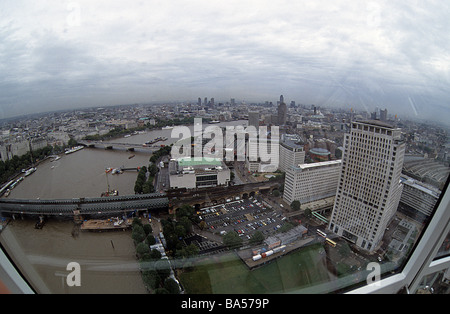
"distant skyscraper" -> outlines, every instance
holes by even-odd
[[[380,120],[383,121],[387,121],[387,109],[383,109],[385,110],[380,110]]]
[[[404,159],[405,145],[401,138],[401,130],[379,121],[370,120],[365,122],[357,121],[351,123],[351,132],[345,136],[341,173],[334,206],[329,225],[329,229],[351,241],[361,248],[371,251],[375,249],[381,240],[389,222],[395,213],[401,196],[402,188],[400,181],[400,176]]]
[[[198,106],[201,106],[201,99],[199,96],[198,101]]]
[[[280,95],[280,104],[283,103],[284,103],[284,96],[282,95]]]
[[[208,102],[208,100],[206,96],[204,99],[204,106],[207,106]]]
[[[278,124],[280,125],[284,125],[286,124],[287,114],[287,107],[285,103],[283,102],[281,102],[278,107]],[[282,98],[282,94],[280,97],[280,101]]]
[[[231,105],[234,106],[235,104],[235,98],[231,98]]]

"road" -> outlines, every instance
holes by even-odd
[[[162,167],[160,166],[160,162],[162,161],[167,163],[169,159],[169,157],[168,156],[164,156],[159,159],[158,158],[157,165],[159,170],[156,176],[155,190],[160,192],[164,192],[168,190],[170,185],[169,175],[168,170],[168,166],[164,166]]]

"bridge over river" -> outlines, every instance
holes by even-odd
[[[224,203],[228,197],[241,196],[239,197],[246,198],[257,193],[268,193],[280,187],[280,182],[276,180],[272,182],[263,182],[225,187],[216,187],[186,191],[182,189],[178,190],[170,190],[167,194],[161,193],[156,193],[118,196],[87,198],[57,199],[49,199],[45,200],[37,199],[14,199],[0,198],[0,213],[4,216],[55,216],[73,218],[73,217],[100,216],[122,215],[141,210],[156,211],[164,211],[169,212],[183,205],[189,205],[203,207],[218,203]]]
[[[153,152],[158,150],[161,148],[161,144],[159,145],[155,144],[151,145],[131,143],[112,142],[94,141],[82,140],[77,142],[79,143],[79,144],[89,148],[94,148],[115,149],[119,149],[131,151],[137,150],[142,151],[149,152]]]
[[[58,216],[62,217],[64,216],[69,218],[77,216],[102,216],[121,215],[140,210],[151,210],[155,211],[164,210],[168,210],[169,204],[169,200],[164,194],[158,193],[152,193],[150,194],[144,194],[106,197],[98,198],[83,198],[63,199],[45,200],[35,199],[31,200],[25,199],[0,199],[0,213],[5,216]]]

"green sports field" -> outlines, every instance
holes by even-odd
[[[216,294],[225,293],[247,294],[278,293],[284,293],[293,291],[330,280],[324,261],[324,255],[319,253],[324,250],[321,244],[307,247],[288,254],[254,270],[249,270],[246,266],[235,253],[229,253],[216,256],[212,256],[198,261],[192,269],[184,272],[180,275],[180,279],[187,293],[196,293],[203,294],[212,293]]]

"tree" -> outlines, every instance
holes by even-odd
[[[264,241],[264,236],[261,231],[256,231],[251,237],[249,241],[251,245],[252,244],[253,245],[261,243]]]
[[[292,210],[296,211],[299,210],[300,210],[301,206],[300,202],[298,200],[294,200],[291,204],[290,207],[291,205]]]
[[[192,225],[191,221],[186,217],[182,217],[178,222],[179,225],[183,226],[184,230],[185,230],[185,234],[183,234],[183,236],[188,234],[191,231]]]
[[[279,232],[286,232],[290,230],[294,227],[291,223],[286,223],[282,225],[280,229],[279,227]]]
[[[137,225],[133,228],[132,233],[132,239],[137,243],[139,243],[143,241],[146,237],[143,227]]]
[[[186,235],[186,230],[183,225],[179,224],[177,224],[175,228],[175,233],[178,238],[183,237]]]
[[[169,294],[169,291],[167,289],[163,288],[158,288],[156,289],[155,290],[155,294]]]
[[[305,216],[309,218],[312,216],[312,213],[310,208],[306,208],[304,212]]]
[[[132,222],[132,226],[133,228],[137,225],[138,225],[142,227],[143,225],[141,219],[137,217],[134,217]]]
[[[153,193],[155,190],[154,185],[152,183],[151,178],[153,177],[150,177],[148,181],[144,182],[142,185],[142,193],[146,194],[151,193]]]
[[[145,270],[147,271],[143,271],[142,276],[144,283],[152,290],[158,287],[160,283],[161,280],[158,274],[155,270]]]
[[[148,245],[154,245],[156,243],[156,239],[155,238],[153,235],[154,234],[148,234],[145,240]]]
[[[139,257],[141,257],[145,254],[149,253],[149,249],[147,245],[143,242],[140,242],[136,247],[136,253],[137,253]]]
[[[161,260],[156,261],[154,267],[155,265],[155,270],[156,270],[158,274],[161,279],[161,281],[167,279],[165,278],[169,277],[171,270],[168,260],[164,259],[159,259]]]
[[[145,224],[144,226],[143,224],[143,229],[145,233],[147,236],[152,233],[153,229],[152,231],[152,228],[150,224]]]
[[[231,249],[233,249],[238,248],[242,246],[243,241],[236,232],[231,231],[229,232],[223,236],[223,243],[228,247]]]
[[[150,258],[154,260],[158,260],[160,259],[162,255],[161,254],[158,250],[154,249],[152,249],[150,253]]]
[[[278,197],[281,195],[280,191],[277,189],[276,189],[272,192],[273,196]]]
[[[166,278],[164,281],[164,288],[171,294],[179,294],[180,290],[178,284],[171,278]]]
[[[73,138],[71,137],[68,142],[68,146],[73,147],[73,146],[77,146],[78,142]]]
[[[151,177],[154,177],[158,171],[158,170],[157,166],[153,163],[151,163],[148,168],[148,170],[150,174]]]
[[[202,230],[208,227],[207,226],[207,225],[205,221],[203,219],[199,224],[200,229]]]

